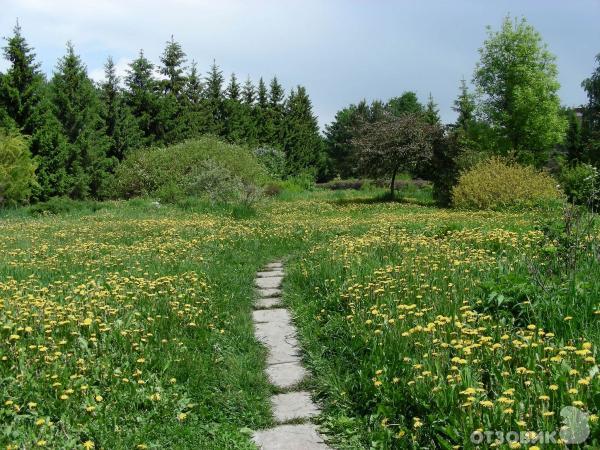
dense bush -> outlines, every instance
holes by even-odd
[[[271,177],[277,179],[282,179],[285,173],[285,168],[286,160],[284,152],[275,148],[263,146],[255,149],[253,152],[256,157],[263,166],[264,166]]]
[[[453,204],[456,208],[493,210],[510,209],[522,209],[555,203],[559,203],[564,197],[556,182],[549,174],[537,171],[532,167],[515,164],[498,157],[494,157],[478,163],[469,171],[462,174],[452,192]]]
[[[118,166],[115,175],[113,196],[120,197],[153,196],[165,201],[175,201],[187,195],[192,195],[209,198],[213,202],[227,201],[238,199],[245,201],[253,196],[259,187],[269,180],[266,170],[249,150],[243,147],[225,143],[212,136],[206,136],[196,140],[192,140],[169,147],[137,150],[132,153]]]
[[[37,185],[35,171],[37,166],[33,160],[29,151],[26,139],[22,136],[12,133],[8,133],[0,129],[0,207],[20,204],[28,200],[33,186]]]
[[[584,205],[591,207],[597,207],[600,200],[600,175],[597,168],[588,164],[580,164],[573,167],[565,169],[561,174],[561,182],[565,192],[571,201],[577,204]]]

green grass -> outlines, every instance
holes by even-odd
[[[464,445],[465,433],[478,424],[475,416],[465,419],[461,392],[467,383],[477,384],[487,372],[492,378],[490,396],[519,379],[508,362],[504,368],[511,373],[505,377],[494,353],[461,367],[462,380],[437,391],[417,377],[413,364],[422,364],[424,349],[452,357],[461,351],[454,346],[436,350],[435,346],[451,335],[440,335],[435,343],[420,331],[403,337],[401,333],[442,316],[456,316],[470,326],[462,306],[485,327],[494,338],[505,332],[520,339],[531,338],[519,332],[529,323],[556,332],[555,347],[592,342],[594,354],[599,335],[597,327],[598,263],[585,257],[573,280],[566,282],[559,276],[544,275],[550,286],[532,293],[529,306],[520,296],[530,278],[525,258],[540,252],[533,214],[456,212],[428,207],[427,192],[396,202],[383,201],[384,189],[364,192],[299,192],[266,201],[252,209],[213,205],[190,199],[158,207],[148,200],[58,205],[3,212],[0,228],[0,446],[30,449],[39,443],[51,448],[80,448],[89,441],[97,448],[252,448],[248,430],[272,426],[268,398],[273,391],[264,375],[264,349],[254,339],[250,317],[254,273],[269,260],[286,257],[285,300],[293,309],[306,353],[306,363],[316,375],[306,382],[326,405],[321,420],[339,448],[405,448],[416,446]],[[535,388],[555,374],[561,387],[551,406],[569,399],[564,389],[572,379],[517,351],[512,355],[542,371]],[[580,395],[589,411],[597,411],[597,400],[585,394],[597,388],[595,379]],[[443,360],[427,369],[433,374],[445,376],[451,367]],[[533,396],[517,390],[523,405],[537,405]],[[396,325],[380,325],[384,318],[396,317]],[[498,307],[498,293],[512,300]],[[424,426],[414,429],[413,417],[420,417]],[[413,303],[417,305],[409,315],[403,308]]]

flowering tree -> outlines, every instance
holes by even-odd
[[[439,133],[439,127],[429,124],[423,120],[422,116],[414,114],[403,114],[398,117],[390,114],[385,114],[381,119],[371,123],[363,124],[353,141],[357,151],[359,166],[363,173],[377,177],[391,177],[390,188],[390,197],[394,198],[396,174],[401,170],[414,171],[418,166],[431,160],[434,139]]]

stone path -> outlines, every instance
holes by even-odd
[[[270,382],[282,392],[271,398],[273,414],[278,426],[270,429],[254,432],[253,440],[261,450],[330,450],[319,434],[315,425],[308,420],[319,413],[319,408],[312,400],[309,392],[296,389],[307,374],[301,363],[299,344],[296,337],[297,333],[288,310],[281,306],[281,283],[284,275],[283,264],[277,261],[267,265],[264,271],[258,272],[255,282],[259,298],[255,302],[253,314],[256,338],[268,349],[267,366],[266,372]]]

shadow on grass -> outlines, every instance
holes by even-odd
[[[377,204],[390,203],[405,204],[419,206],[432,207],[436,206],[435,202],[431,199],[420,199],[408,196],[400,195],[395,195],[393,198],[389,192],[384,194],[380,194],[372,197],[346,198],[340,198],[328,201],[330,203],[339,205],[362,204]]]

